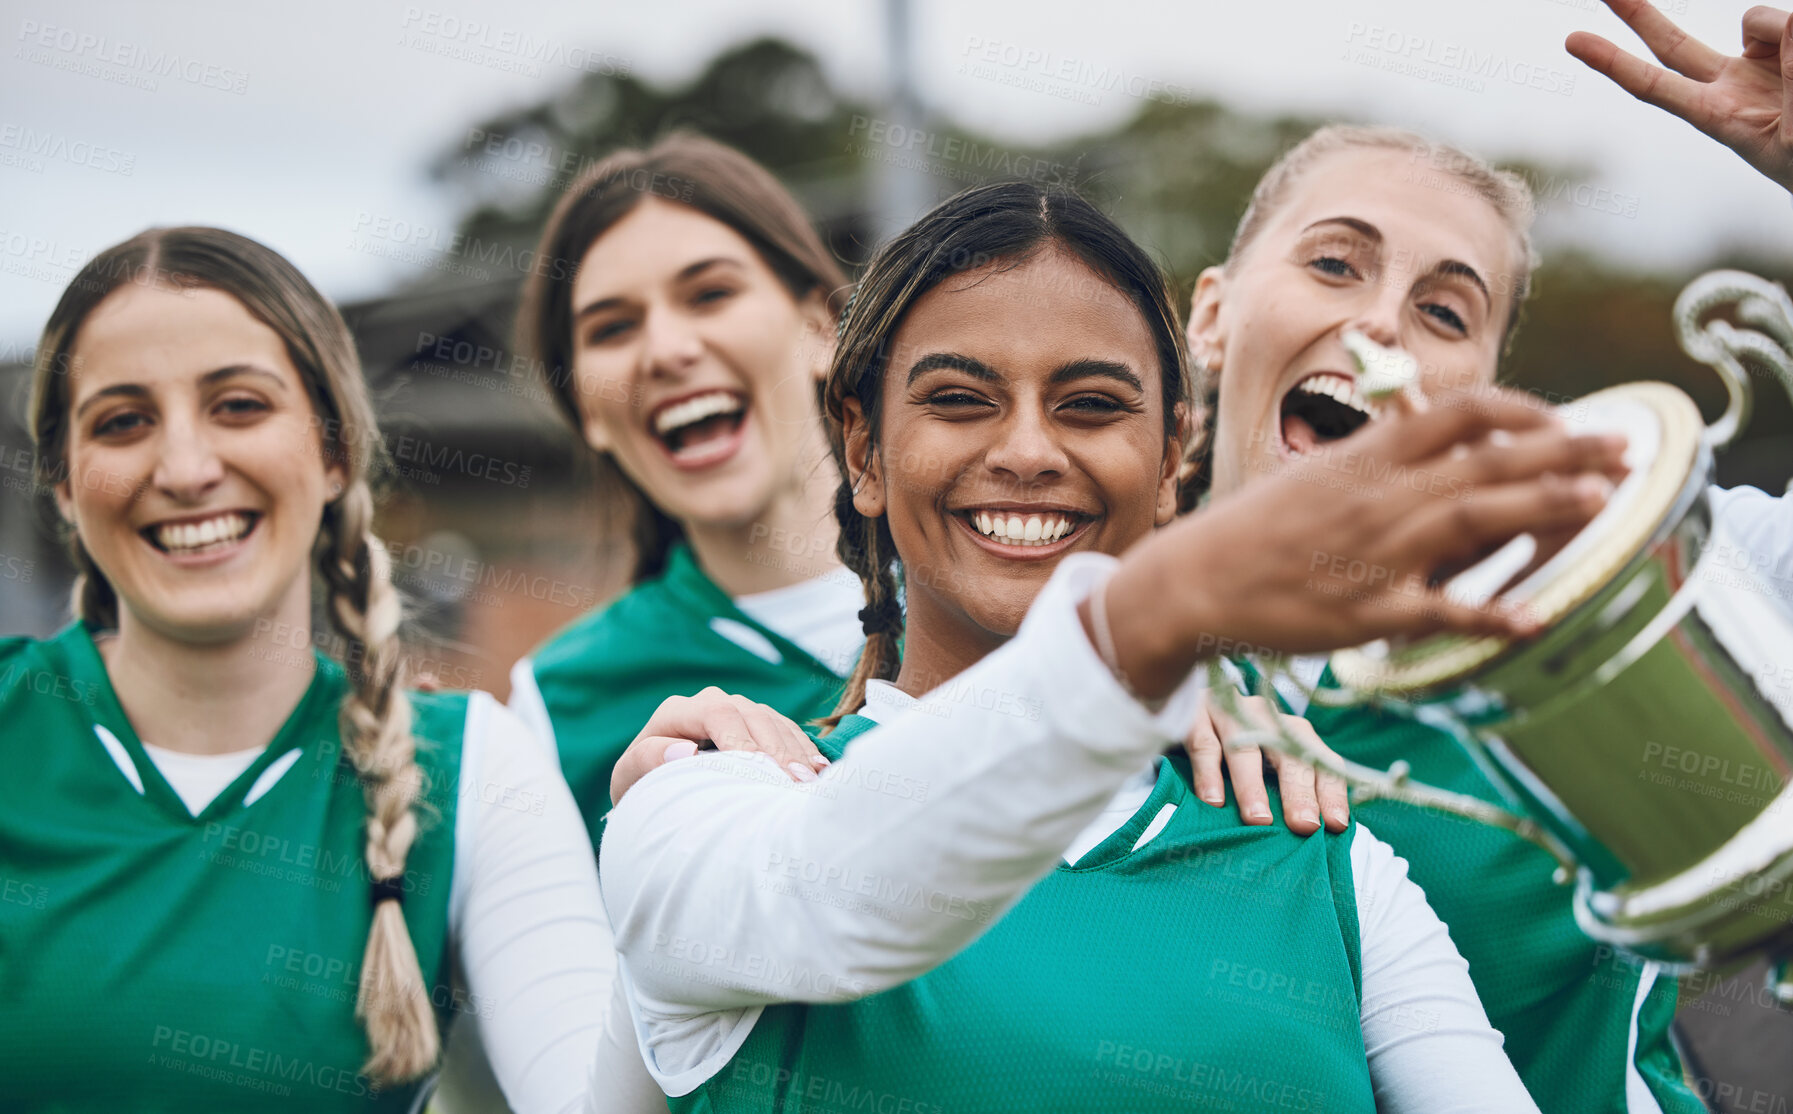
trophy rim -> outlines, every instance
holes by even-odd
[[[1696,405],[1681,389],[1661,381],[1640,381],[1607,388],[1586,396],[1575,405],[1620,400],[1642,403],[1654,413],[1662,426],[1659,446],[1631,513],[1615,521],[1607,536],[1598,540],[1595,550],[1540,588],[1530,605],[1547,628],[1554,627],[1614,582],[1641,553],[1646,552],[1692,477],[1698,473],[1705,428]],[[1459,683],[1523,646],[1528,641],[1508,636],[1469,637],[1444,633],[1393,649],[1356,648],[1337,652],[1330,658],[1334,676],[1346,687],[1365,692],[1403,696]]]

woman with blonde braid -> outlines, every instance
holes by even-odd
[[[7,1109],[72,1111],[417,1110],[427,1094],[445,1028],[457,1013],[479,1014],[506,1097],[517,1111],[563,1111],[584,1105],[609,988],[594,861],[566,785],[520,723],[485,694],[407,692],[397,633],[402,613],[382,543],[371,531],[381,445],[349,332],[332,306],[279,254],[217,228],[152,229],[95,256],[66,290],[46,328],[32,385],[39,482],[56,496],[78,570],[74,623],[52,638],[0,640],[0,888],[0,1070]],[[704,739],[740,721],[724,700],[654,729]],[[471,994],[449,990],[450,957],[459,957]],[[333,629],[313,632],[314,601]]]

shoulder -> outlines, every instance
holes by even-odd
[[[619,652],[640,653],[646,632],[660,631],[686,612],[660,578],[640,583],[607,605],[577,618],[550,637],[531,656],[538,676],[574,669],[588,668]]]
[[[20,636],[0,637],[0,699],[51,696],[91,704],[98,693],[82,693],[94,685],[76,676],[69,659],[69,641],[88,637],[76,622],[49,639]]]

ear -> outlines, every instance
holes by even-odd
[[[1204,270],[1199,276],[1193,296],[1186,335],[1192,360],[1205,367],[1217,381],[1223,369],[1226,337],[1221,318],[1221,308],[1227,285],[1227,275],[1221,266],[1213,266]]]
[[[836,320],[829,311],[825,294],[819,288],[814,290],[799,303],[799,312],[803,325],[802,345],[804,367],[817,382],[825,379],[831,365],[837,343]]]
[[[329,495],[327,502],[332,502],[341,495],[346,488],[348,476],[347,468],[338,460],[332,460],[327,463],[325,476],[326,482],[326,489]]]
[[[607,431],[596,417],[587,415],[584,419],[582,426],[583,437],[588,445],[595,451],[601,453],[609,453],[612,449],[612,443]]]
[[[1184,449],[1191,431],[1194,411],[1189,404],[1179,403],[1175,410],[1176,431],[1174,436],[1166,438],[1164,454],[1156,497],[1154,520],[1156,526],[1166,526],[1176,518],[1178,510],[1179,482],[1184,461]]]
[[[58,512],[63,521],[72,527],[76,524],[71,483],[67,478],[53,487],[53,494]]]
[[[846,480],[853,491],[853,503],[856,510],[865,518],[876,518],[885,515],[887,504],[881,461],[874,447],[870,424],[867,420],[859,399],[850,397],[843,401],[843,438],[847,468]]]

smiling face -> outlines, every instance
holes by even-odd
[[[799,303],[746,239],[727,225],[681,204],[649,197],[606,231],[585,253],[572,291],[574,364],[586,439],[597,450],[609,453],[652,502],[682,524],[737,526],[759,520],[774,499],[799,495],[822,451],[814,383],[825,371],[833,324],[818,293]]]
[[[1368,417],[1355,366],[1341,337],[1353,328],[1380,344],[1407,350],[1419,363],[1422,390],[1492,382],[1516,292],[1524,286],[1517,238],[1497,209],[1450,174],[1430,170],[1408,150],[1349,148],[1325,157],[1301,175],[1240,257],[1201,276],[1188,330],[1193,358],[1216,374],[1220,388],[1213,457],[1213,490],[1223,494],[1285,460],[1352,432]]]
[[[915,300],[894,336],[882,381],[875,450],[858,400],[848,400],[844,434],[855,477],[872,461],[854,499],[861,515],[885,517],[903,567],[908,647],[946,642],[981,653],[1015,634],[1027,609],[1063,555],[1076,550],[1118,554],[1174,515],[1176,447],[1166,437],[1162,375],[1152,333],[1133,302],[1072,256],[1048,248],[1020,266],[997,264],[950,278]]]
[[[256,620],[276,616],[303,625],[309,609],[311,552],[330,487],[342,481],[342,468],[326,464],[316,411],[280,337],[234,298],[217,290],[126,284],[102,300],[80,327],[69,358],[68,478],[57,489],[57,503],[121,601],[120,623],[140,622],[182,643],[218,643],[246,636]]]

